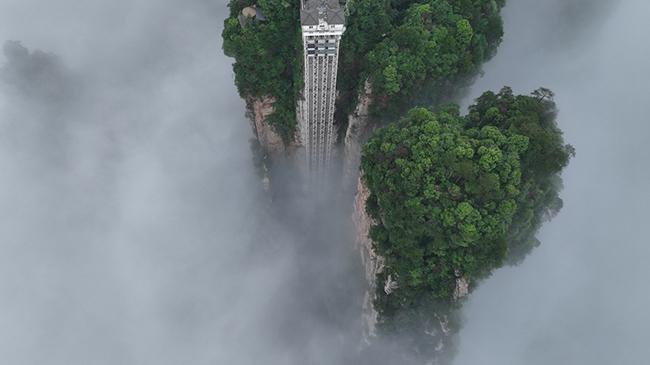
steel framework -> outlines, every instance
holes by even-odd
[[[339,6],[338,1],[329,1],[309,0],[303,3],[301,13],[302,36],[304,52],[304,81],[303,98],[299,103],[299,126],[302,142],[306,151],[306,163],[312,182],[322,182],[329,172],[333,145],[335,141],[334,113],[336,94],[336,81],[340,40],[344,30],[344,22],[343,9]]]

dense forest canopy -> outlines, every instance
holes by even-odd
[[[296,103],[302,84],[302,52],[299,16],[300,1],[294,0],[232,0],[229,5],[230,17],[225,20],[223,34],[223,50],[227,56],[236,58],[233,67],[235,75],[235,83],[241,97],[249,101],[255,99],[274,98],[275,113],[268,117],[267,121],[287,140],[292,138],[296,122]],[[238,17],[244,7],[256,5],[266,20],[262,21],[254,17],[248,17],[241,26]]]
[[[364,90],[365,81],[372,83],[373,117],[380,119],[392,119],[416,105],[429,105],[450,99],[474,80],[482,64],[494,55],[503,35],[503,24],[499,12],[505,0],[359,0],[347,2],[346,31],[342,37],[337,85],[340,94],[337,103],[337,123],[344,124],[356,105],[358,93]],[[302,88],[302,51],[299,16],[300,0],[232,0],[229,5],[231,12],[225,23],[223,34],[225,54],[234,58],[235,82],[242,97],[248,100],[269,97],[274,98],[275,113],[266,120],[287,139],[292,139],[296,121],[296,103]],[[262,11],[266,20],[248,18],[241,25],[238,18],[243,8],[255,5]]]
[[[470,106],[468,116],[460,116],[458,106],[452,104],[413,109],[402,119],[378,130],[364,146],[361,160],[362,180],[370,191],[365,209],[374,222],[369,231],[375,252],[385,258],[385,268],[377,277],[375,307],[379,313],[379,330],[386,336],[398,335],[410,350],[405,356],[416,364],[453,358],[453,342],[450,336],[459,329],[457,286],[470,283],[474,286],[504,264],[517,265],[540,243],[534,236],[543,222],[553,217],[563,205],[558,193],[562,186],[560,174],[575,152],[572,146],[564,143],[561,131],[555,123],[557,111],[551,90],[541,88],[528,95],[514,95],[510,87],[504,87],[499,93],[485,92]],[[395,283],[388,292],[385,283]]]
[[[382,284],[389,275],[397,282],[398,289],[390,295],[379,289],[376,305],[385,319],[425,297],[450,298],[459,278],[480,280],[505,263],[518,264],[539,243],[534,236],[543,221],[553,217],[563,205],[557,193],[562,188],[560,174],[574,152],[573,148],[563,142],[562,133],[555,123],[556,111],[552,92],[542,88],[527,96],[513,94],[511,88],[505,87],[497,94],[488,91],[478,98],[467,116],[461,117],[456,105],[412,109],[405,118],[377,131],[370,141],[364,146],[362,160],[362,179],[371,192],[365,209],[375,221],[370,233],[377,253],[386,258],[386,268],[378,279]]]
[[[338,88],[341,92],[339,108],[349,114],[353,110],[358,93],[367,79],[372,84],[375,118],[394,118],[414,106],[426,106],[453,98],[457,92],[470,84],[479,72],[482,64],[494,56],[503,36],[503,22],[499,13],[505,2],[489,0],[394,0],[390,1],[364,0],[350,2],[346,33],[343,37]]]

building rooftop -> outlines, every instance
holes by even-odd
[[[339,9],[340,7],[338,0],[303,0],[303,9],[314,9],[321,8],[325,7],[331,9]]]
[[[302,5],[301,14],[301,25],[318,25],[322,22],[329,24],[345,24],[344,8],[342,8],[337,0],[305,0]]]
[[[300,14],[301,20],[301,25],[317,25],[319,24],[318,17],[318,11],[314,9],[315,10],[301,10]]]

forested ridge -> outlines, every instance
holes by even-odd
[[[482,64],[494,56],[503,36],[503,22],[499,14],[500,10],[505,4],[505,0],[430,0],[420,1],[396,0],[390,1],[364,0],[350,2],[347,29],[342,41],[338,89],[341,93],[338,109],[348,114],[354,109],[356,98],[366,80],[371,83],[373,96],[373,117],[383,119],[392,119],[416,105],[425,106],[452,99],[463,88],[469,86],[480,71]]]
[[[302,51],[299,15],[300,1],[292,0],[232,0],[229,5],[230,17],[225,20],[222,36],[224,53],[236,61],[233,65],[236,86],[241,97],[248,101],[267,97],[275,99],[273,105],[275,112],[267,118],[266,122],[273,126],[286,140],[293,139],[296,122],[296,103],[302,84]],[[261,21],[255,18],[247,18],[245,25],[241,27],[238,17],[244,7],[256,5],[260,8],[267,20]]]
[[[550,90],[541,88],[528,95],[514,95],[510,88],[504,87],[499,93],[485,92],[470,106],[468,115],[461,117],[456,104],[411,109],[405,118],[377,131],[364,147],[362,158],[362,180],[371,192],[366,204],[367,213],[375,222],[370,231],[374,251],[386,260],[385,268],[377,278],[377,295],[374,305],[380,313],[380,327],[386,334],[410,332],[421,333],[412,339],[417,343],[425,332],[432,332],[439,323],[439,316],[450,311],[457,299],[452,297],[460,279],[474,283],[489,276],[493,270],[506,264],[517,265],[539,242],[534,236],[542,223],[556,215],[563,205],[558,193],[562,186],[560,175],[574,153],[573,146],[564,143],[561,132],[556,123],[557,110]],[[385,291],[383,283],[394,280],[397,285],[391,292]],[[425,342],[415,346],[422,352],[433,346]]]

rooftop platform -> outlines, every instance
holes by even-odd
[[[301,25],[306,26],[323,24],[323,23],[332,25],[345,24],[344,8],[339,4],[338,0],[306,0],[302,2],[301,17]]]

